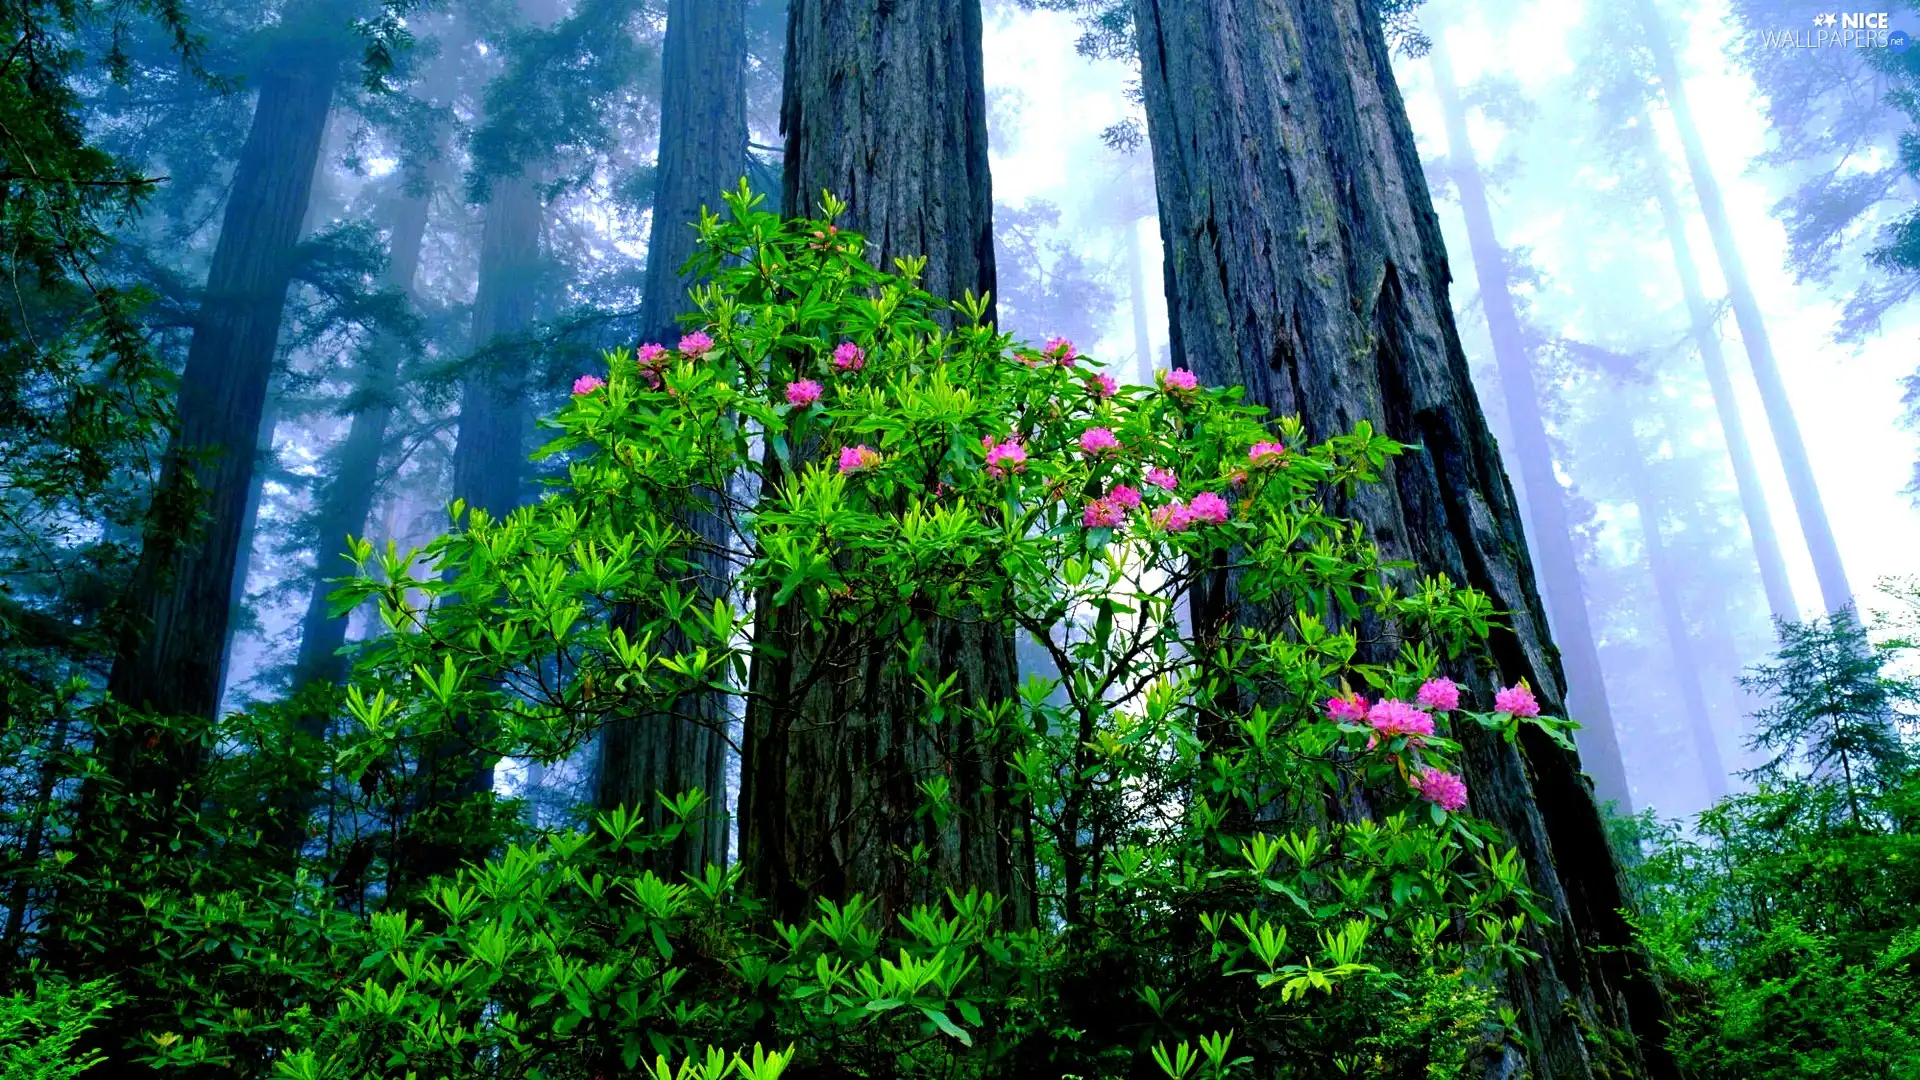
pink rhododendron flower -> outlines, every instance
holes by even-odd
[[[1169,470],[1155,466],[1146,469],[1144,475],[1145,482],[1171,492],[1176,489],[1178,484],[1176,474]]]
[[[1194,517],[1189,507],[1183,502],[1176,501],[1173,503],[1157,509],[1150,515],[1153,523],[1171,532],[1185,531],[1193,523]]]
[[[1458,811],[1465,807],[1467,799],[1467,790],[1463,780],[1455,774],[1434,768],[1426,768],[1411,781],[1421,798],[1448,811]]]
[[[679,352],[685,356],[696,359],[702,356],[713,348],[714,343],[710,336],[702,332],[696,332],[683,336],[678,345]]]
[[[1368,721],[1379,735],[1389,739],[1405,736],[1411,737],[1414,745],[1419,745],[1422,737],[1434,735],[1435,731],[1434,721],[1429,714],[1411,704],[1397,700],[1386,700],[1372,706],[1368,713]]]
[[[1097,398],[1103,400],[1111,398],[1117,394],[1118,386],[1114,378],[1110,374],[1098,373],[1092,380],[1094,393]]]
[[[844,342],[835,348],[832,359],[835,369],[840,372],[857,371],[864,369],[864,349],[852,342]]]
[[[1078,354],[1072,342],[1062,337],[1054,337],[1048,339],[1043,350],[1043,355],[1061,365],[1070,367],[1075,365],[1075,361]]]
[[[1127,485],[1117,485],[1109,493],[1107,497],[1114,505],[1126,510],[1136,509],[1142,504],[1142,494],[1136,489]]]
[[[1178,393],[1190,393],[1196,391],[1199,386],[1197,378],[1190,370],[1170,370],[1161,372],[1161,380],[1164,386],[1170,391]]]
[[[786,399],[789,405],[799,408],[807,408],[820,400],[824,389],[818,382],[811,380],[801,380],[789,383],[786,392]]]
[[[664,346],[656,343],[648,343],[641,346],[636,353],[636,361],[640,374],[652,388],[657,389],[661,386],[660,372],[666,367],[669,360],[668,351]]]
[[[987,472],[995,479],[1003,478],[1008,471],[1019,473],[1025,470],[1027,459],[1027,453],[1021,443],[1011,437],[996,444],[992,436],[985,436],[983,442],[987,449]]]
[[[1079,440],[1079,444],[1085,455],[1092,456],[1118,451],[1121,445],[1112,431],[1104,427],[1096,427],[1085,430]]]
[[[1457,685],[1449,678],[1441,677],[1426,681],[1419,688],[1416,699],[1420,705],[1442,712],[1449,712],[1459,707],[1459,691]]]
[[[841,474],[849,474],[870,468],[880,463],[881,457],[878,452],[864,445],[843,448],[839,456],[838,467]]]
[[[580,396],[591,393],[605,385],[604,380],[596,376],[588,374],[579,377],[573,382],[572,391],[573,396]]]
[[[1359,723],[1368,716],[1368,707],[1365,697],[1355,692],[1349,692],[1347,695],[1330,698],[1326,703],[1326,711],[1328,719],[1337,722]]]
[[[1194,519],[1215,524],[1224,524],[1228,520],[1229,508],[1225,500],[1216,493],[1204,492],[1194,496],[1188,507]]]
[[[1515,717],[1532,718],[1540,715],[1540,707],[1531,689],[1523,683],[1512,687],[1499,690],[1495,697],[1495,711],[1508,713]]]
[[[1123,524],[1125,519],[1125,509],[1113,503],[1110,499],[1103,498],[1093,500],[1087,504],[1083,513],[1083,526],[1087,528],[1113,528]]]
[[[1248,456],[1251,463],[1256,466],[1276,464],[1283,458],[1286,452],[1284,445],[1276,441],[1262,441],[1254,445],[1250,450]]]

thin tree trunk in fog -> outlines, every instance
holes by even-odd
[[[1663,158],[1658,153],[1643,115],[1641,124],[1647,143],[1650,174],[1690,318],[1694,338],[1713,397],[1770,612],[1775,620],[1798,621],[1799,617],[1776,534],[1721,345],[1719,334],[1686,236],[1684,220]]]
[[[509,514],[519,501],[529,458],[525,446],[531,418],[526,402],[528,353],[511,340],[536,322],[542,205],[534,178],[524,175],[495,179],[486,205],[473,322],[471,369],[463,385],[453,463],[453,497],[497,520]],[[452,807],[493,789],[494,763],[455,740],[427,750],[422,809]],[[465,858],[477,854],[461,837],[444,836],[420,846],[403,870],[417,883],[455,870]]]
[[[1549,626],[1562,651],[1568,715],[1583,725],[1578,735],[1582,758],[1593,777],[1598,798],[1631,813],[1632,802],[1567,508],[1542,412],[1534,362],[1512,298],[1506,255],[1498,240],[1484,186],[1467,132],[1467,116],[1444,48],[1436,41],[1430,54],[1447,131],[1449,173],[1458,187],[1479,293],[1506,402],[1515,462],[1527,494],[1529,547],[1544,583]]]
[[[181,544],[149,537],[137,569],[130,605],[145,632],[117,658],[108,685],[117,700],[159,713],[212,717],[219,699],[222,659],[232,607],[233,584],[265,403],[289,281],[290,263],[309,200],[332,94],[333,75],[287,69],[263,77],[250,135],[240,154],[181,383],[178,433],[167,469],[187,468],[185,453],[205,450],[211,457],[195,469],[206,498],[204,528]],[[186,761],[142,764],[109,755],[109,759],[140,771],[155,765],[174,772]],[[167,760],[186,748],[166,747],[156,756]]]
[[[243,513],[241,534],[237,546],[230,596],[231,613],[226,630],[226,639],[221,652],[220,681],[222,703],[228,688],[234,640],[246,610],[246,587],[251,568],[266,471],[274,464],[274,437],[281,406],[280,396],[274,380],[270,378],[265,402],[262,408],[258,439],[255,449],[255,474],[250,484]]]
[[[750,882],[784,919],[812,910],[812,898],[876,897],[883,918],[892,919],[917,902],[939,903],[946,887],[977,888],[1004,898],[1009,922],[1032,919],[1031,866],[1022,821],[1008,794],[1008,767],[962,710],[1009,700],[1018,677],[1013,635],[1001,626],[920,616],[935,680],[956,673],[956,696],[942,725],[925,723],[923,696],[900,663],[893,634],[876,634],[857,655],[810,631],[798,606],[778,608],[763,594],[756,607],[756,649],[741,780],[741,852]],[[989,294],[994,275],[981,19],[978,0],[795,0],[790,6],[782,122],[786,148],[783,209],[790,217],[814,213],[824,190],[850,202],[848,226],[867,237],[867,259],[884,268],[901,256],[927,256],[923,285],[936,295]],[[950,768],[952,813],[943,829],[921,811],[920,779]],[[903,853],[920,843],[930,851],[930,875],[911,881]]]
[[[1362,419],[1413,449],[1392,463],[1387,481],[1362,487],[1339,511],[1359,518],[1385,556],[1480,590],[1510,616],[1490,645],[1501,676],[1528,679],[1552,710],[1560,705],[1563,684],[1509,484],[1474,390],[1450,311],[1446,252],[1382,33],[1367,0],[1136,0],[1133,6],[1158,189],[1174,360],[1212,384],[1246,386],[1249,400],[1300,417],[1313,440],[1349,431]],[[1513,745],[1470,725],[1457,729],[1474,808],[1500,826],[1524,859],[1553,924],[1529,942],[1543,959],[1511,975],[1504,991],[1520,1012],[1529,1045],[1489,1047],[1488,1075],[1572,1078],[1679,1075],[1664,1046],[1665,997],[1622,912],[1628,901],[1601,815],[1574,756],[1530,728]],[[1485,676],[1463,672],[1482,702],[1492,691]],[[1632,1033],[1638,1046],[1596,1037],[1602,1030]]]
[[[524,175],[496,180],[485,213],[472,338],[476,359],[463,387],[453,465],[453,497],[498,519],[517,506],[527,468],[526,437],[530,416],[525,400],[527,357],[506,342],[536,322],[542,204],[534,179]]]
[[[1706,224],[1728,287],[1735,318],[1751,364],[1828,613],[1852,606],[1853,596],[1792,404],[1783,382],[1760,307],[1752,291],[1716,177],[1708,159],[1687,98],[1676,55],[1662,19],[1651,0],[1639,0],[1657,76],[1669,103]]]
[[[331,616],[328,597],[335,587],[327,580],[348,572],[346,537],[364,534],[378,489],[375,481],[398,390],[395,381],[404,351],[402,343],[383,335],[366,347],[357,393],[366,396],[362,406],[354,411],[349,430],[336,455],[335,473],[322,495],[318,524],[317,573],[301,623],[300,647],[295,662],[293,684],[296,689],[314,682],[338,682],[345,676],[345,660],[337,653],[344,646],[349,618]],[[384,286],[411,294],[419,266],[429,212],[430,193],[402,196],[394,212]]]
[[[678,313],[691,307],[680,271],[696,248],[695,224],[703,207],[719,206],[719,195],[739,183],[748,159],[745,80],[747,0],[670,0],[664,45],[659,165],[640,322],[645,337],[671,343]],[[725,864],[729,831],[726,825],[727,701],[723,694],[702,692],[677,701],[668,713],[621,718],[602,730],[594,802],[604,810],[623,805],[644,812],[657,827],[666,817],[656,794],[676,795],[696,787],[708,797],[706,820],[695,824],[669,856],[673,868],[698,873],[706,864]],[[692,584],[709,598],[725,595],[729,578],[727,525],[715,508],[716,493],[702,492],[706,506],[693,512],[687,526],[703,547],[692,555],[699,580]],[[677,633],[659,647],[670,652],[686,647]]]
[[[1638,413],[1622,394],[1607,418],[1638,513],[1649,567],[1675,677],[1686,714],[1686,724],[1698,764],[1705,793],[1715,803],[1727,794],[1727,777],[1700,675],[1700,666],[1687,616],[1687,604],[1681,582],[1682,576],[1666,546],[1662,530],[1664,503],[1649,476],[1644,452],[1631,420]]]
[[[346,537],[364,534],[378,488],[375,482],[398,387],[394,385],[404,345],[384,334],[369,344],[363,356],[359,392],[368,397],[354,413],[348,433],[337,452],[333,477],[321,494],[316,545],[316,575],[302,620],[292,682],[294,692],[315,683],[338,683],[346,676],[346,660],[339,653],[345,642],[349,618],[331,616],[328,596],[335,587],[328,579],[346,575]],[[418,270],[429,211],[430,192],[402,196],[393,218],[384,286],[410,293]],[[305,828],[314,791],[312,781],[284,792],[285,831],[279,839],[282,846],[295,850],[306,841]],[[320,709],[304,709],[295,717],[295,735],[317,743],[324,740],[330,713]]]
[[[1145,277],[1145,260],[1139,236],[1139,220],[1131,220],[1125,225],[1130,275],[1130,304],[1138,368],[1138,378],[1142,385],[1153,385],[1155,358],[1152,352]]]

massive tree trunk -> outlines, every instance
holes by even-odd
[[[640,321],[643,336],[671,343],[678,314],[691,307],[680,271],[696,248],[695,224],[703,207],[718,205],[720,193],[737,185],[748,163],[745,84],[747,0],[670,0],[664,46],[659,164]],[[724,695],[703,692],[680,700],[668,713],[618,719],[602,731],[594,800],[598,806],[644,809],[657,825],[665,815],[657,797],[699,788],[708,798],[708,815],[668,857],[672,868],[698,872],[706,863],[724,864],[729,842],[725,816],[728,708]],[[728,581],[728,530],[709,493],[687,523],[700,548],[692,554],[699,580],[691,584],[709,596],[725,595]],[[685,642],[665,640],[660,647],[672,652]]]
[[[152,714],[211,721],[218,706],[234,577],[261,420],[287,293],[291,263],[321,150],[335,77],[332,66],[287,64],[263,74],[249,137],[241,149],[181,382],[178,429],[167,456],[162,491],[188,468],[204,497],[201,527],[181,538],[162,521],[151,521],[127,601],[133,624],[109,675],[108,689],[117,701]],[[74,881],[112,874],[172,873],[166,861],[192,860],[192,850],[170,855],[165,846],[203,799],[197,785],[206,745],[196,725],[143,720],[101,728],[93,744],[106,776],[83,784],[70,845]],[[56,898],[46,946],[56,965],[74,974],[126,970],[154,959],[149,941],[111,941],[112,953],[94,954],[73,937],[83,915],[101,927],[139,918],[136,897],[127,890],[77,890]],[[154,1013],[131,1004],[117,1010],[89,1037],[108,1053],[109,1071],[132,1068],[127,1047]],[[116,790],[148,799],[144,804],[118,804]]]
[[[192,467],[206,498],[203,527],[181,544],[153,536],[143,549],[130,604],[140,632],[115,661],[108,687],[118,701],[158,713],[211,717],[217,707],[239,545],[257,457],[256,449],[298,234],[307,209],[335,81],[331,71],[304,71],[291,66],[263,77],[252,127],[239,159],[181,383],[178,432],[166,467],[171,471]],[[196,464],[186,456],[197,451],[208,456]]]
[[[806,914],[813,898],[866,893],[889,919],[916,902],[938,903],[945,887],[977,887],[1006,899],[1010,920],[1030,920],[1032,899],[1021,819],[1010,802],[1005,762],[961,714],[961,706],[1001,703],[1014,694],[1016,664],[1013,637],[1004,626],[919,615],[934,680],[957,673],[956,696],[943,724],[929,725],[922,696],[899,661],[898,634],[813,635],[798,608],[778,609],[763,594],[756,609],[756,651],[742,772],[741,847],[750,882],[784,919]],[[787,139],[783,209],[790,215],[813,213],[824,190],[850,201],[849,226],[868,237],[867,258],[883,268],[900,256],[926,255],[925,286],[939,296],[990,293],[994,279],[981,23],[978,0],[793,0],[781,122]],[[918,781],[950,768],[952,813],[942,827],[922,809]],[[920,843],[931,853],[929,873],[911,876],[904,854]]]
[[[1641,125],[1648,155],[1648,169],[1686,304],[1694,339],[1714,401],[1769,608],[1775,620],[1798,621],[1800,613],[1788,579],[1784,561],[1722,349],[1717,326],[1702,285],[1664,157],[1659,154],[1643,116]]]
[[[1664,20],[1651,0],[1640,0],[1639,7],[1657,76],[1672,112],[1702,213],[1728,288],[1733,312],[1750,361],[1828,613],[1852,606],[1853,596],[1797,420],[1774,355],[1765,321],[1750,285],[1720,189],[1690,109],[1678,63]]]
[[[1367,0],[1134,0],[1144,91],[1157,175],[1174,359],[1211,383],[1245,385],[1251,400],[1300,416],[1311,438],[1322,439],[1366,421],[1415,449],[1393,463],[1388,481],[1364,487],[1340,509],[1362,521],[1385,555],[1486,592],[1511,625],[1491,642],[1499,678],[1528,678],[1551,709],[1560,707],[1564,687],[1511,492],[1476,396],[1450,313],[1446,253],[1383,37]],[[1532,942],[1543,958],[1514,975],[1508,989],[1532,1045],[1504,1047],[1503,1069],[1529,1065],[1539,1079],[1678,1075],[1662,1044],[1665,996],[1621,913],[1627,899],[1601,817],[1577,759],[1531,729],[1513,746],[1476,729],[1461,732],[1473,806],[1502,827],[1528,863],[1532,882],[1555,923]],[[1489,679],[1475,674],[1472,689],[1485,705]],[[1615,1043],[1608,1030],[1636,1037]]]
[[[1648,566],[1653,582],[1674,675],[1686,715],[1685,722],[1694,749],[1704,791],[1710,802],[1716,802],[1727,794],[1727,777],[1705,696],[1679,568],[1673,563],[1662,531],[1666,505],[1648,472],[1646,459],[1632,420],[1639,412],[1623,393],[1607,420],[1639,516]]]
[[[1631,813],[1632,803],[1567,508],[1566,492],[1556,474],[1552,447],[1544,421],[1532,356],[1512,298],[1506,252],[1499,244],[1483,182],[1467,132],[1467,117],[1444,47],[1436,41],[1431,57],[1448,137],[1448,170],[1459,192],[1478,289],[1505,398],[1513,445],[1510,460],[1517,464],[1525,490],[1529,545],[1544,585],[1544,598],[1552,637],[1561,647],[1566,680],[1566,705],[1569,715],[1583,725],[1578,736],[1582,759],[1593,776],[1598,798]]]

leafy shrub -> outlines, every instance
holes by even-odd
[[[942,301],[917,288],[913,260],[885,275],[861,261],[862,240],[825,222],[781,222],[742,189],[727,220],[705,219],[698,328],[678,344],[610,355],[606,373],[581,376],[543,454],[566,468],[546,498],[498,519],[455,505],[453,529],[421,551],[355,549],[361,571],[338,602],[375,602],[386,632],[366,648],[340,704],[346,729],[320,768],[357,834],[295,874],[221,875],[213,860],[114,908],[94,956],[137,940],[142,996],[164,1003],[134,1040],[150,1064],[205,1076],[600,1078],[648,1068],[658,1077],[1095,1075],[1164,1076],[1463,1075],[1489,1045],[1525,1038],[1495,992],[1542,921],[1516,854],[1466,808],[1455,727],[1564,732],[1523,686],[1494,690],[1480,646],[1498,617],[1481,595],[1383,563],[1357,525],[1330,510],[1403,449],[1364,426],[1320,444],[1180,371],[1122,390],[1064,341],[1024,348],[982,323],[979,300]],[[919,717],[955,754],[1004,762],[1019,820],[1025,896],[992,896],[942,876],[924,849],[893,852],[915,884],[910,897],[820,899],[805,921],[776,919],[739,865],[669,881],[653,856],[691,829],[717,827],[711,798],[672,796],[659,829],[636,807],[593,816],[581,829],[517,830],[489,792],[452,806],[461,781],[508,755],[557,762],[610,722],[658,714],[690,692],[742,693],[756,646],[745,629],[772,610],[889,655],[920,689]],[[1059,675],[1032,674],[1012,701],[962,701],[931,657],[926,628],[938,619],[970,619],[1035,641]],[[246,851],[253,776],[197,844]],[[939,768],[921,778],[919,812],[939,830],[962,809]],[[737,599],[713,599],[686,579],[715,553],[737,564]],[[729,523],[720,542],[686,527],[702,507]],[[307,750],[259,733],[255,761]],[[429,880],[420,853],[471,864]]]

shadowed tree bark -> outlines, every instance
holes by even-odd
[[[1367,0],[1136,0],[1133,7],[1159,194],[1173,357],[1210,383],[1245,385],[1249,399],[1300,417],[1314,440],[1349,430],[1362,419],[1416,449],[1394,463],[1388,481],[1366,487],[1338,509],[1361,520],[1386,556],[1484,591],[1511,623],[1491,644],[1501,679],[1527,678],[1552,710],[1560,706],[1565,682],[1548,631],[1514,500],[1472,385],[1450,312],[1446,253],[1383,36]],[[1491,1048],[1488,1075],[1513,1076],[1528,1068],[1539,1079],[1679,1075],[1664,1047],[1665,996],[1621,913],[1627,899],[1601,817],[1576,757],[1529,729],[1515,747],[1476,729],[1460,732],[1474,809],[1503,827],[1529,866],[1531,882],[1555,922],[1531,943],[1543,959],[1513,975],[1504,992],[1519,1010],[1531,1045]],[[1487,695],[1490,680],[1476,673],[1471,691]]]
[[[170,475],[191,468],[205,497],[202,527],[178,543],[164,534],[147,538],[129,595],[134,634],[116,660],[107,685],[117,701],[156,713],[211,719],[218,705],[234,578],[262,418],[298,234],[308,205],[335,81],[331,67],[289,67],[261,79],[252,127],[240,155],[181,382],[179,426],[165,466]],[[200,746],[166,732],[128,732],[99,749],[111,776],[133,791],[153,791],[164,806],[198,769]]]
[[[672,344],[678,315],[691,307],[681,269],[694,253],[699,212],[738,182],[748,162],[745,85],[747,0],[670,0],[664,45],[659,163],[640,320],[643,337]],[[670,868],[698,872],[705,864],[725,864],[729,839],[726,825],[727,701],[723,694],[707,693],[684,697],[667,713],[617,719],[601,732],[594,802],[605,810],[619,805],[645,811],[657,828],[666,816],[657,796],[698,788],[708,796],[708,816],[666,856]],[[709,597],[724,595],[729,578],[727,525],[716,510],[695,510],[687,524],[701,546],[693,554],[698,580],[688,583]],[[685,647],[684,640],[666,640],[658,647],[669,653]]]
[[[1725,204],[1690,108],[1671,38],[1653,0],[1639,0],[1639,10],[1658,79],[1672,113],[1703,216],[1729,291],[1731,304],[1778,450],[1827,611],[1833,613],[1853,605],[1853,595],[1802,436],[1775,357],[1763,315],[1749,283]]]
[[[1459,191],[1479,293],[1506,402],[1514,454],[1525,490],[1529,545],[1544,587],[1549,626],[1562,649],[1568,714],[1583,725],[1578,737],[1582,759],[1593,778],[1598,798],[1631,813],[1632,802],[1562,486],[1542,413],[1533,360],[1512,297],[1506,253],[1499,243],[1482,179],[1467,132],[1467,116],[1444,47],[1436,41],[1430,54],[1448,137],[1448,170]]]
[[[916,613],[934,680],[958,675],[946,721],[926,724],[924,699],[899,660],[899,634],[814,635],[797,608],[781,610],[762,595],[756,608],[756,649],[742,772],[741,851],[751,885],[786,919],[805,914],[815,897],[841,898],[857,892],[876,898],[885,919],[918,902],[939,902],[945,886],[976,887],[1006,899],[1009,921],[1030,921],[1032,898],[1022,820],[1006,793],[1008,768],[960,709],[1011,700],[1017,674],[1013,637],[1006,627]],[[979,0],[794,0],[790,7],[782,125],[786,140],[783,210],[794,217],[812,212],[826,190],[850,202],[848,226],[868,237],[868,261],[888,269],[897,256],[927,256],[923,284],[936,295],[987,294],[995,284]],[[950,769],[952,813],[942,827],[922,809],[919,780]],[[921,844],[931,853],[926,874],[912,873],[902,854]]]

